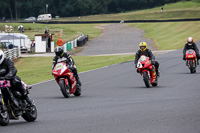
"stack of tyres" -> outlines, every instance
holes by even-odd
[[[80,47],[84,45],[85,45],[85,44],[88,40],[88,35],[84,35],[80,37],[79,37],[77,41],[77,46]]]

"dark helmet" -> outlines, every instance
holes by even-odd
[[[64,54],[63,47],[57,47],[56,46],[55,51],[56,56],[62,56]]]

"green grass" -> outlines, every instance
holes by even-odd
[[[139,28],[145,30],[145,36],[153,40],[155,45],[157,49],[162,50],[176,49],[183,48],[183,47],[186,42],[188,37],[190,37],[190,36],[194,38],[194,41],[196,41],[200,40],[199,30],[200,28],[200,22],[168,22],[164,23],[144,23],[130,24],[130,26],[138,27]]]
[[[63,29],[63,31],[61,35],[60,32],[52,32],[56,35],[53,36],[53,40],[56,42],[60,35],[62,36],[61,38],[65,41],[69,41],[74,39],[82,34],[90,35],[89,36],[89,38],[92,39],[97,37],[103,32],[99,29],[94,27],[98,25],[98,24],[62,24],[48,24],[47,26],[49,30]],[[34,39],[34,35],[37,34],[43,34],[45,29],[46,29],[46,24],[28,23],[0,23],[0,29],[3,30],[5,25],[10,25],[14,27],[15,32],[18,32],[18,28],[16,28],[20,25],[23,25],[25,30],[24,34],[28,35],[29,38]]]
[[[17,75],[25,82],[28,84],[32,84],[55,78],[51,75],[51,70],[53,57],[27,57],[25,58],[19,58],[19,59],[15,61],[15,65],[18,70],[18,71]],[[101,67],[119,63],[132,60],[134,59],[134,56],[132,55],[122,55],[120,56],[73,56],[74,59],[78,70],[78,72],[82,72],[94,69]]]
[[[94,15],[87,16],[83,16],[79,19],[78,17],[73,17],[63,18],[60,20],[67,21],[92,21],[97,20],[95,21],[112,20],[151,20],[155,20],[174,19],[193,18],[199,18],[200,14],[200,3],[189,1],[181,2],[169,4],[162,6],[150,9],[141,10],[137,11],[133,11],[122,13],[112,14]],[[161,12],[161,7],[165,8],[164,9],[164,12]]]

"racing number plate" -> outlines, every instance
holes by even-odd
[[[193,57],[193,55],[189,55],[188,57]]]
[[[56,71],[57,71],[63,68],[63,64],[57,64],[56,67]]]
[[[150,61],[148,61],[147,60],[146,65],[150,64]]]

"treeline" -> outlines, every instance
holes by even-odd
[[[46,4],[48,4],[48,10],[47,12],[52,14],[52,16],[68,17],[75,16],[80,16],[89,15],[100,14],[115,13],[127,11],[131,10],[135,10],[151,8],[158,6],[161,6],[167,3],[171,3],[181,1],[186,1],[184,0],[0,0],[0,18],[4,18],[2,17],[8,18],[13,20],[17,20],[20,18],[26,18],[31,16],[35,16],[36,18],[39,14],[43,14],[46,13]],[[200,2],[200,0],[192,0],[195,1]],[[186,0],[189,1],[191,0]]]

